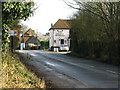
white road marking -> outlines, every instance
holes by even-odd
[[[110,70],[109,70],[105,70],[112,73],[118,73]]]

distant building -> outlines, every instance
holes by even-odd
[[[69,37],[70,29],[70,20],[64,19],[60,19],[53,25],[51,25],[51,28],[49,30],[49,35],[50,33],[49,38],[49,47],[52,51],[55,47],[56,48],[60,49],[60,47],[65,45],[69,47],[70,47],[70,41]]]
[[[40,47],[40,42],[37,38],[35,33],[34,30],[31,29],[27,30],[22,36],[22,40],[21,47],[22,51],[24,49],[39,49]]]
[[[39,49],[40,47],[40,42],[36,37],[32,36],[24,36],[24,40],[25,46],[27,49]]]

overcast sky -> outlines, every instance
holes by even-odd
[[[29,20],[25,21],[22,21],[22,23],[26,25],[30,28],[34,29],[36,31],[40,32],[44,34],[48,32],[49,28],[51,27],[51,23],[53,24],[59,19],[67,19],[73,15],[74,12],[75,14],[76,10],[73,9],[66,5],[63,1],[64,0],[34,0],[36,3],[38,7],[38,8],[35,12],[34,16],[30,17]]]

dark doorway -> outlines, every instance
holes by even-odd
[[[61,39],[61,44],[64,44],[64,39]]]

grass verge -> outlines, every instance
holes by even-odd
[[[2,83],[0,83],[0,87],[5,88],[42,88],[40,89],[45,88],[45,83],[44,79],[37,78],[37,76],[29,71],[20,61],[20,60],[16,54],[14,55],[10,53],[7,53],[3,52],[2,55],[2,70],[1,68],[2,76]]]

